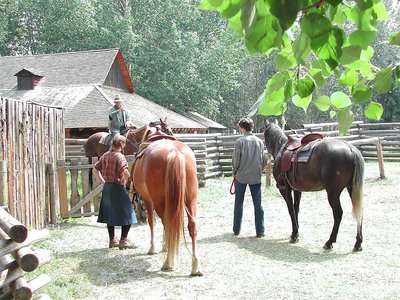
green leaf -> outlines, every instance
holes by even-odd
[[[391,34],[388,42],[390,45],[399,46],[400,46],[400,32],[396,32],[398,33],[393,33]]]
[[[293,81],[290,79],[291,80],[287,80],[284,87],[284,99],[290,99],[293,95],[294,94],[294,90]]]
[[[354,32],[350,35],[349,40],[352,45],[358,45],[362,47],[362,49],[367,49],[368,46],[375,40],[376,36],[376,31],[365,31],[359,30]]]
[[[340,57],[340,62],[342,65],[346,65],[351,63],[360,59],[360,57],[362,49],[360,46],[356,45],[349,45],[351,46],[343,47],[342,50],[342,54]]]
[[[338,91],[340,92],[335,92],[331,95],[330,100],[331,98],[331,104],[335,107],[339,109],[347,107],[351,105],[351,101],[347,94],[343,94],[345,93]]]
[[[302,33],[300,33],[293,44],[293,50],[296,61],[300,64],[305,64],[305,62],[308,56],[311,51],[310,44],[310,39],[306,34]]]
[[[329,113],[331,119],[332,119],[337,115],[336,111],[331,110]]]
[[[249,111],[247,115],[250,116],[254,116],[257,112],[261,103],[265,100],[266,92],[266,90],[265,89],[261,95],[260,95],[258,99],[252,106]]]
[[[339,84],[347,86],[351,86],[355,85],[358,81],[358,74],[356,71],[349,69],[348,68],[340,77]]]
[[[212,6],[217,7],[221,6],[222,5],[224,1],[222,0],[209,0],[209,2]]]
[[[331,104],[329,96],[323,95],[314,100],[313,103],[319,110],[323,111],[327,111],[330,107]]]
[[[361,51],[360,59],[365,62],[369,62],[373,56],[374,54],[374,49],[370,46],[368,46],[367,49]]]
[[[343,0],[325,0],[325,2],[330,4],[331,5],[335,7],[335,6],[339,5],[342,1]]]
[[[328,36],[332,28],[332,24],[330,20],[322,15],[318,13],[313,13],[303,17],[300,24],[302,32],[308,36],[312,40],[320,39],[321,43],[322,43],[328,39]],[[318,48],[321,45],[317,45]]]
[[[256,9],[255,0],[246,0],[243,5],[241,11],[241,16],[240,16],[242,24],[243,29],[245,33],[245,35],[249,35],[252,31],[255,23],[257,19]]]
[[[308,76],[303,79],[301,79],[297,80],[296,84],[295,89],[300,97],[303,98],[307,97],[312,94],[315,88],[315,84],[313,80]]]
[[[322,73],[322,74],[325,78],[329,77],[332,73],[332,72],[329,67],[326,63],[325,61],[321,60],[314,60],[311,64],[312,68],[316,69],[320,69]]]
[[[376,13],[377,17],[378,20],[385,21],[390,19],[390,16],[389,16],[387,11],[384,5],[383,1],[379,1],[373,5],[373,11]]]
[[[383,113],[383,108],[381,104],[376,102],[371,102],[365,109],[364,113],[367,118],[378,121],[381,117]]]
[[[293,53],[285,50],[280,51],[275,57],[275,63],[278,70],[286,70],[296,65],[296,61],[294,57]]]
[[[287,109],[287,105],[285,101],[284,100],[283,89],[280,90],[272,93],[267,94],[267,95],[264,100],[261,104],[259,108],[258,113],[265,116],[273,115],[278,116],[282,115],[286,110]]]
[[[354,101],[354,103],[358,104],[366,102],[370,100],[372,96],[372,92],[370,88],[364,85],[360,84],[358,84],[352,88],[352,94]]]
[[[225,9],[221,11],[221,16],[226,19],[232,18],[234,16],[239,12],[242,6],[244,0],[230,0],[228,5]]]
[[[270,79],[269,79],[266,85],[266,89],[267,89],[269,93],[279,90],[285,85],[287,79],[286,72],[285,74],[281,73],[277,73]]]
[[[296,106],[302,108],[306,114],[307,112],[308,107],[311,102],[312,99],[312,95],[310,95],[305,97],[301,97],[298,95],[294,95],[296,96],[292,97],[292,101]]]
[[[338,126],[339,134],[341,135],[345,135],[350,127],[351,127],[354,121],[354,116],[352,112],[350,107],[346,107],[348,108],[340,109],[337,116],[338,118]]]
[[[277,21],[276,18],[271,15],[267,17],[263,17],[258,19],[254,26],[253,30],[250,35],[246,36],[246,44],[251,43],[251,47],[257,49],[257,51],[262,53],[267,51],[272,48],[276,48],[280,47],[281,39],[281,35],[282,33]]]
[[[320,58],[323,58],[326,63],[333,69],[339,64],[339,58],[342,54],[342,47],[345,36],[344,31],[338,27],[334,27],[331,31],[327,43],[323,45],[319,48],[314,50]]]
[[[271,6],[270,10],[271,14],[275,16],[279,21],[281,28],[285,31],[292,26],[297,17],[298,12],[303,8],[302,1],[284,0],[270,0]]]
[[[240,16],[241,16],[241,13],[239,13],[234,16],[235,17],[230,18],[229,23],[229,25],[236,34],[240,37],[244,36],[243,35],[243,29]]]
[[[382,93],[386,93],[390,91],[392,84],[391,76],[393,71],[389,68],[384,68],[379,71],[376,76],[375,83],[374,81],[373,87],[377,92]]]
[[[225,1],[221,0],[201,0],[201,2],[198,7],[199,9],[215,11],[218,11],[220,7],[223,3]]]
[[[309,70],[309,72],[317,88],[318,87],[322,87],[325,83],[325,79],[323,75],[323,72],[319,69],[315,69],[313,68]]]

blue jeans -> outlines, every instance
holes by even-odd
[[[257,184],[249,185],[253,202],[254,209],[255,221],[256,234],[260,234],[264,233],[264,213],[261,202],[261,183]],[[234,233],[239,233],[241,229],[242,218],[243,214],[243,205],[245,193],[247,185],[239,182],[237,179],[235,182],[235,191],[236,189],[235,198],[233,230]]]
[[[116,137],[115,136],[120,134],[120,132],[118,131],[111,131],[112,138]]]

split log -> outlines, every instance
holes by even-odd
[[[50,234],[48,230],[46,229],[42,229],[44,230],[34,230],[30,231],[27,238],[24,242],[20,243],[10,240],[0,240],[0,257],[9,253],[30,245],[34,243],[40,242],[50,238]]]
[[[8,291],[1,295],[0,296],[0,300],[21,299],[32,299],[30,298],[20,298],[25,295],[29,295],[30,292],[31,296],[33,293],[51,281],[51,279],[48,275],[44,274],[42,274],[37,277],[33,279],[30,281],[25,285],[19,286],[25,291],[22,291],[17,288],[18,289],[13,289],[12,285],[14,284],[12,282],[11,286],[11,290]],[[38,299],[42,299],[44,300],[51,299],[48,295],[42,294],[44,295],[40,295],[40,298],[35,298]]]
[[[2,274],[0,278],[0,286],[4,286],[9,284],[27,273],[23,270],[16,264],[9,268],[7,274]],[[39,256],[39,266],[40,266],[47,263],[51,261],[51,256],[49,251],[42,251],[40,255]]]
[[[21,269],[27,272],[31,272],[37,268],[39,264],[39,258],[34,251],[33,251],[28,247],[23,247],[16,251],[12,253],[11,253],[15,260],[17,262]]]
[[[24,242],[28,235],[28,231],[27,227],[20,222],[8,213],[4,208],[0,207],[0,228],[14,241],[18,243]]]
[[[24,277],[22,277],[17,279],[14,282],[10,283],[10,287],[11,293],[14,299],[23,300],[28,300],[32,298],[32,291]]]

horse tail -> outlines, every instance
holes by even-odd
[[[184,222],[184,214],[186,191],[186,166],[184,154],[174,151],[169,154],[167,158],[167,164],[165,178],[165,185],[164,189],[165,199],[164,222],[165,234],[165,245],[167,248],[168,254],[174,257],[178,254],[180,240]]]
[[[364,173],[364,160],[361,153],[355,146],[352,150],[355,160],[354,165],[355,163],[352,184],[352,192],[351,197],[353,208],[353,214],[357,221],[357,223],[361,225],[362,220],[363,208],[363,195]]]

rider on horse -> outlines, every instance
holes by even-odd
[[[114,106],[109,109],[109,122],[108,126],[111,133],[113,137],[118,134],[124,135],[126,132],[131,123],[128,111],[126,110],[125,109],[122,103],[122,100],[119,95],[116,95],[114,99]]]

